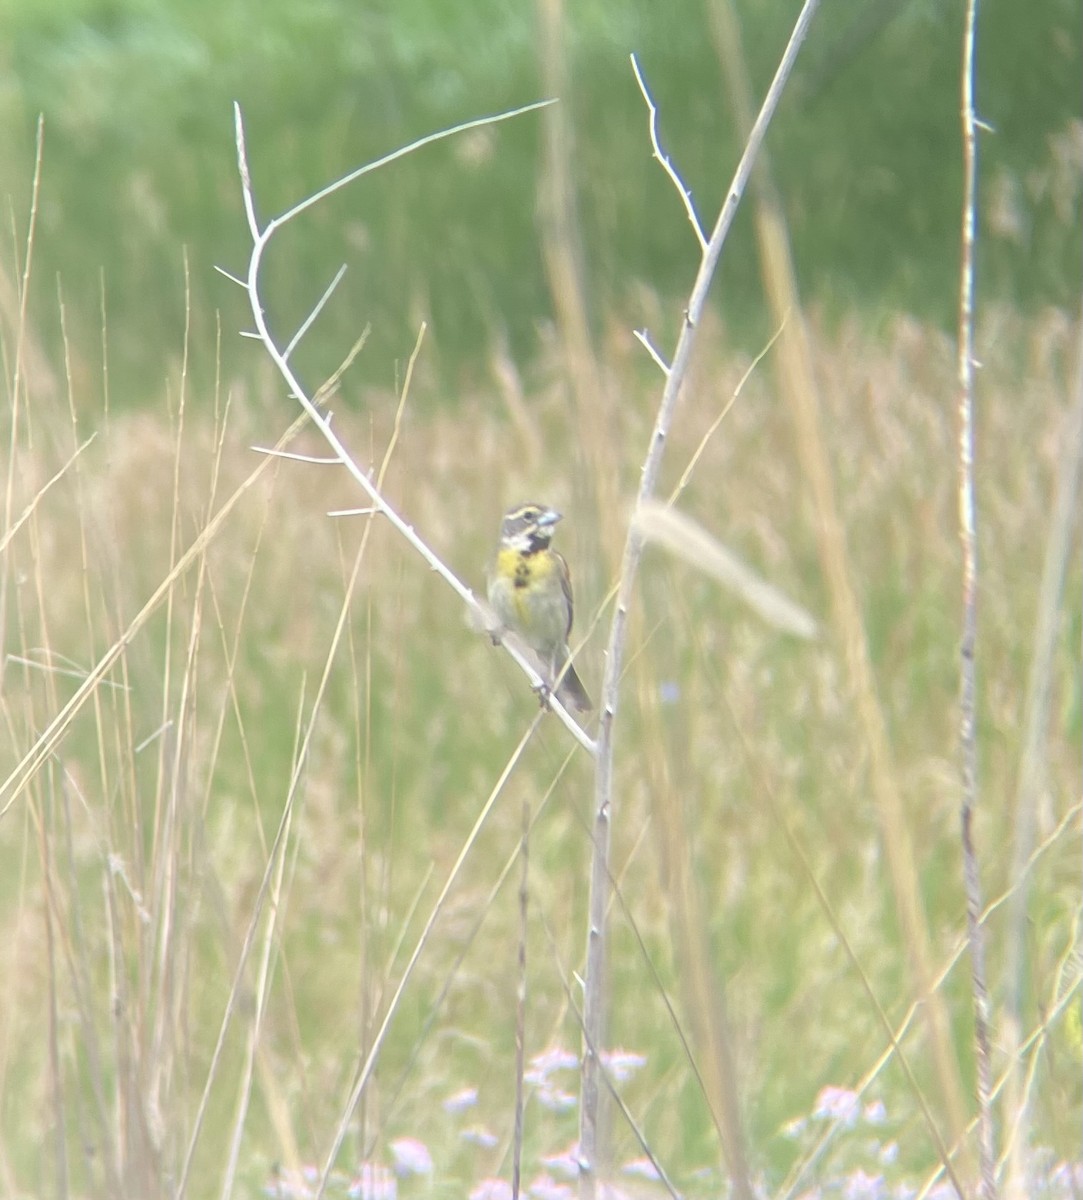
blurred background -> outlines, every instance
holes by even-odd
[[[519,673],[469,627],[456,600],[380,523],[325,515],[364,503],[341,470],[258,457],[298,415],[256,341],[244,292],[213,268],[244,275],[250,247],[237,174],[232,103],[242,106],[257,207],[264,222],[353,169],[438,129],[557,94],[559,106],[439,142],[354,183],[285,228],[266,253],[262,298],[281,344],[293,335],[342,263],[348,272],[293,359],[314,391],[368,331],[332,402],[337,426],[364,466],[386,464],[386,494],[470,585],[480,588],[504,507],[529,497],[566,512],[557,536],[575,575],[581,676],[596,697],[620,551],[663,380],[632,330],[670,356],[700,256],[683,205],[651,152],[646,109],[628,61],[634,51],[659,110],[661,140],[710,229],[740,154],[742,87],[759,106],[800,6],[778,0],[447,4],[432,0],[6,0],[0,8],[0,184],[9,216],[0,251],[0,322],[4,367],[0,745],[0,848],[0,1193],[13,1196],[309,1195],[340,1128],[346,1129],[327,1195],[505,1197],[510,1173],[519,912],[516,859],[524,804],[531,816],[525,1175],[534,1196],[572,1195],[592,766],[552,719],[530,740],[436,920],[356,1111],[349,1091],[468,832],[538,707]],[[707,1063],[716,1004],[688,984],[703,977],[722,996],[749,1169],[764,1196],[945,1196],[944,1155],[969,1179],[975,1062],[958,833],[958,656],[961,598],[956,499],[955,352],[961,230],[960,6],[935,0],[834,0],[818,14],[769,134],[760,189],[746,198],[724,252],[658,489],[816,618],[821,636],[807,644],[770,627],[696,568],[649,549],[636,596],[617,747],[610,1062],[628,1113],[608,1116],[613,1195],[667,1195],[644,1157],[644,1141],[684,1195],[728,1195]],[[984,0],[979,28],[978,438],[981,561],[978,843],[986,902],[1004,1195],[1077,1196],[1080,1180],[1079,858],[1081,573],[1076,494],[1064,490],[1078,382],[1083,170],[1078,3]],[[111,647],[117,660],[29,774],[19,765]],[[823,446],[836,509],[810,484],[808,411]],[[762,218],[786,241],[793,273],[770,264]],[[423,322],[425,331],[402,411],[402,383]],[[856,600],[851,619],[840,617],[839,578]],[[844,536],[833,575],[824,529]],[[808,334],[796,374],[786,338]],[[325,452],[307,430],[291,448]]]
[[[487,0],[454,9],[435,3],[135,2],[7,1],[5,14],[2,152],[4,192],[25,205],[38,114],[44,114],[46,147],[35,287],[51,295],[59,272],[73,315],[72,337],[98,345],[101,288],[114,326],[109,345],[113,372],[145,371],[182,322],[181,255],[189,253],[194,315],[207,326],[221,309],[227,331],[244,321],[242,298],[211,267],[240,268],[248,251],[235,167],[231,102],[243,107],[262,216],[270,217],[348,170],[428,132],[546,96],[537,11]],[[842,0],[819,13],[771,132],[768,146],[805,298],[833,317],[858,312],[871,325],[898,311],[953,329],[960,220],[959,7],[934,0]],[[276,316],[288,327],[305,313],[341,261],[350,267],[339,299],[309,342],[314,357],[346,333],[371,322],[371,351],[358,366],[362,382],[412,345],[419,319],[430,321],[427,356],[440,364],[450,401],[499,333],[524,360],[537,356],[539,327],[553,318],[537,223],[540,123],[536,116],[440,144],[374,175],[318,208],[274,248],[268,288]],[[670,185],[650,155],[645,112],[627,58],[634,50],[662,113],[662,141],[710,224],[730,179],[740,143],[706,7],[694,2],[662,14],[656,4],[587,0],[562,15],[562,117],[575,135],[573,183],[594,330],[614,316],[636,322],[641,287],[676,305],[687,293],[697,251]],[[982,8],[977,87],[979,114],[993,129],[982,138],[981,296],[1006,300],[1028,312],[1077,302],[1080,250],[1077,6],[1069,0],[990,0]],[[747,206],[725,255],[714,293],[728,326],[758,349],[773,328],[761,298]],[[797,12],[794,4],[740,3],[743,50],[757,103],[768,85]],[[228,336],[223,349],[231,365],[252,350]]]

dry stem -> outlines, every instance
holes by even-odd
[[[579,1152],[582,1195],[594,1196],[599,1164],[598,1130],[600,1066],[596,1050],[604,1045],[606,932],[610,871],[609,863],[613,794],[613,739],[629,609],[644,540],[634,520],[629,526],[619,578],[616,606],[605,659],[595,777],[595,802],[584,1003],[584,1043]],[[642,472],[636,503],[654,496],[664,448],[688,366],[711,281],[757,155],[819,1],[806,0],[746,145],[700,264],[661,399]],[[737,1200],[752,1196],[738,1130],[731,1128],[725,1149]],[[682,199],[688,192],[682,185],[679,189]]]
[[[959,494],[960,535],[963,554],[963,602],[960,677],[961,833],[975,1020],[981,1195],[984,1200],[995,1200],[997,1193],[991,1105],[992,1077],[989,1041],[989,1007],[981,910],[980,874],[973,842],[972,821],[978,797],[976,725],[976,653],[978,568],[974,466],[974,302],[977,160],[974,97],[974,61],[977,0],[967,0],[961,83],[961,109],[964,156],[964,186],[958,346]]]

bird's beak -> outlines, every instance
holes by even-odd
[[[553,526],[562,519],[562,514],[552,509],[547,509],[538,519],[538,524],[544,527]]]

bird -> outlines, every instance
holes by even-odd
[[[488,580],[488,599],[503,632],[511,632],[539,658],[546,687],[564,704],[582,713],[591,710],[591,701],[569,658],[568,640],[573,622],[573,597],[569,567],[561,554],[550,547],[554,529],[563,514],[541,503],[529,502],[514,506],[504,514],[496,556]]]

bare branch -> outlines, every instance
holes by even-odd
[[[315,306],[310,312],[286,347],[283,356],[288,359],[297,345],[302,339],[323,309],[346,272],[347,268],[343,263]]]
[[[238,153],[238,168],[241,179],[243,200],[250,232],[254,242],[258,242],[260,233],[254,207],[254,198],[245,142],[242,114],[239,103],[234,102],[235,134],[235,141]],[[246,281],[245,286],[247,291],[248,285]]]
[[[339,465],[338,458],[331,456],[314,456],[267,447],[254,445],[249,448],[254,452],[272,457],[316,465]]]
[[[379,510],[373,507],[356,508],[336,510],[329,510],[326,514],[328,517],[337,518],[357,516],[367,516],[378,515]]]
[[[594,1196],[598,1157],[599,1065],[594,1048],[604,1045],[605,1001],[604,974],[609,883],[609,854],[613,797],[614,727],[632,594],[644,543],[635,521],[629,527],[622,562],[616,606],[607,649],[601,699],[595,782],[595,801],[584,1008],[585,1045],[580,1120],[581,1194]],[[820,0],[806,0],[749,138],[701,261],[658,410],[640,480],[637,503],[654,496],[665,444],[717,263],[765,135]],[[752,1191],[741,1155],[740,1147],[727,1147],[736,1200],[750,1200]]]
[[[482,628],[485,614],[472,590],[463,583],[417,533],[413,526],[395,511],[366,472],[358,466],[324,414],[299,381],[288,360],[287,353],[279,348],[269,329],[260,296],[260,271],[263,255],[274,233],[289,221],[354,180],[417,149],[458,132],[495,123],[544,107],[553,101],[543,101],[495,116],[478,119],[430,135],[348,174],[271,221],[260,231],[256,216],[240,106],[235,104],[236,142],[244,205],[253,241],[246,278],[246,288],[258,336],[293,396],[298,400],[336,457],[372,502],[376,511],[385,517],[434,572],[444,579],[460,598]],[[584,748],[594,753],[593,741],[555,696],[549,698],[549,707]],[[544,680],[527,657],[505,638],[502,644],[538,690],[544,687]]]
[[[226,269],[216,265],[212,268],[228,280],[243,288],[245,287],[245,281],[234,275]]]
[[[649,335],[646,330],[635,330],[633,332],[635,337],[645,348],[650,356],[665,376],[669,376],[670,368],[661,354],[651,341]]]
[[[690,192],[684,184],[668,156],[661,149],[658,136],[658,112],[642,75],[636,55],[633,53],[630,57],[633,70],[639,88],[648,107],[650,139],[655,157],[671,180],[681,198],[700,247],[701,253],[705,253],[708,247],[708,242],[696,213]]]
[[[425,136],[391,153],[348,174],[300,203],[275,220],[274,224],[282,224],[368,173],[379,169],[428,145],[476,128],[489,126],[556,104],[555,98],[537,102],[490,116],[477,118]]]

